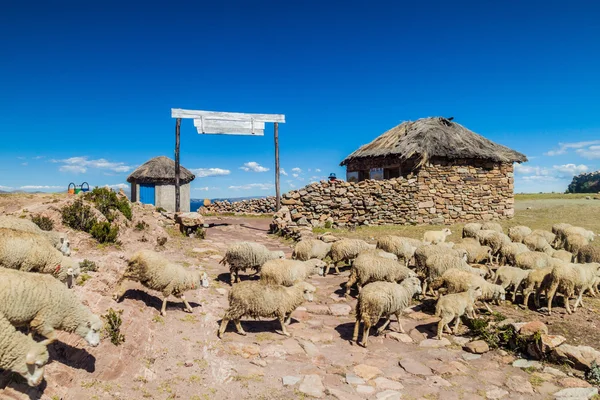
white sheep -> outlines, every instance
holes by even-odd
[[[569,251],[570,251],[567,247],[567,240],[570,235],[579,235],[586,239],[589,242],[594,240],[595,236],[594,232],[581,227],[569,226],[557,231],[556,238],[553,244],[555,248],[564,248]]]
[[[448,333],[452,333],[448,325],[454,318],[455,321],[454,330],[454,334],[458,334],[458,329],[460,322],[460,317],[466,313],[470,318],[474,318],[474,304],[478,297],[482,296],[482,291],[480,287],[474,286],[470,286],[466,292],[445,295],[440,297],[436,305],[435,317],[440,317],[437,332],[437,339],[441,340],[444,328],[447,329]]]
[[[0,314],[0,369],[10,371],[17,373],[26,379],[29,386],[36,386],[40,384],[44,377],[44,370],[49,358],[49,354],[47,348],[44,344],[35,342],[32,338],[16,330],[7,318]]]
[[[80,273],[80,269],[79,264],[69,257],[65,256],[59,251],[54,248],[45,238],[35,233],[5,228],[0,228],[0,266],[7,268],[30,272],[38,272],[52,275],[60,281],[65,283],[70,287],[75,279]]]
[[[40,343],[47,345],[57,339],[57,330],[75,333],[86,340],[92,346],[97,346],[100,341],[100,332],[103,326],[102,320],[81,303],[74,292],[70,290],[54,278],[44,274],[30,273],[0,268],[0,311],[15,327],[28,326],[34,331],[47,339]]]
[[[529,227],[525,226],[515,226],[508,229],[508,235],[512,242],[521,243],[522,243],[524,238],[532,233],[532,231]]]
[[[499,253],[500,258],[499,263],[502,265],[508,264],[514,266],[516,265],[516,256],[519,254],[530,251],[528,247],[521,243],[503,243],[502,247],[500,248]]]
[[[46,238],[54,248],[62,252],[65,256],[69,256],[71,252],[70,243],[65,233],[53,231],[45,231],[41,229],[33,222],[29,220],[12,216],[0,216],[0,228],[6,228],[38,234]]]
[[[577,263],[587,263],[600,262],[600,247],[595,246],[589,245],[584,246],[580,248],[577,254]]]
[[[508,266],[502,266],[497,269],[495,276],[494,283],[502,286],[506,290],[512,287],[512,302],[514,303],[516,298],[516,294],[525,280],[532,271],[533,270],[526,270],[519,268]]]
[[[458,293],[467,291],[469,287],[474,286],[480,287],[482,291],[482,295],[479,298],[490,313],[492,312],[486,301],[495,301],[498,305],[499,301],[504,301],[506,292],[502,286],[488,282],[480,276],[474,275],[468,272],[456,269],[449,269],[439,278],[434,281],[431,286],[433,290],[440,289],[438,293],[442,292],[440,288],[444,288],[445,289],[444,293]]]
[[[532,233],[524,238],[523,243],[527,246],[530,251],[535,251],[542,252],[547,254],[552,255],[554,251],[550,244],[553,242],[548,242],[546,237],[536,233]]]
[[[455,245],[453,249],[464,249],[467,253],[467,262],[473,264],[482,264],[488,261],[491,261],[491,255],[492,249],[488,246],[481,246],[475,239],[470,241],[464,241]]]
[[[379,238],[377,242],[377,248],[396,255],[398,259],[403,260],[406,266],[408,266],[410,261],[414,256],[416,249],[423,243],[416,239],[409,238],[391,235],[386,235]]]
[[[425,277],[427,268],[426,263],[427,258],[434,255],[439,254],[451,254],[462,258],[466,261],[468,257],[467,252],[463,249],[450,249],[441,245],[425,245],[418,247],[414,254],[415,259],[416,271],[420,277]],[[425,294],[424,290],[422,294]]]
[[[267,261],[261,268],[261,280],[268,284],[288,286],[292,286],[297,283],[303,281],[307,278],[315,274],[323,276],[326,263],[318,259],[312,259],[305,261],[281,259]]]
[[[184,294],[187,291],[209,286],[208,277],[206,273],[195,269],[189,270],[180,265],[169,262],[166,258],[155,252],[150,250],[141,250],[135,254],[130,258],[126,269],[116,284],[116,289],[113,295],[113,299],[117,302],[121,300],[127,289],[127,282],[139,282],[146,288],[160,292],[163,296],[163,300],[161,310],[161,315],[166,316],[166,307],[169,295],[172,295],[183,301],[185,312],[193,313],[193,311]]]
[[[515,259],[515,266],[522,269],[539,269],[549,267],[555,265],[552,263],[560,261],[552,258],[549,254],[538,252],[529,251],[518,254]]]
[[[338,274],[340,273],[338,266],[338,263],[343,262],[348,262],[350,263],[363,251],[376,248],[376,246],[368,243],[360,239],[342,239],[333,243],[329,255],[333,264],[328,265],[325,272],[327,276],[332,265]]]
[[[546,268],[531,270],[523,282],[523,304],[526,308],[528,305],[529,296],[535,291],[534,302],[536,308],[540,308],[540,296],[542,292],[546,292],[550,285],[549,282],[549,278],[553,268],[551,266]]]
[[[502,227],[499,223],[493,222],[486,222],[482,224],[482,230],[492,230],[497,232],[502,233],[504,232]]]
[[[570,252],[560,249],[562,250],[556,250],[551,253],[551,257],[554,258],[558,259],[565,262],[569,263],[574,261],[574,255]]]
[[[581,248],[585,247],[589,244],[589,240],[582,235],[575,233],[568,233],[564,239],[564,249],[572,253],[573,254],[577,254]]]
[[[220,263],[224,265],[229,264],[230,274],[230,283],[240,282],[239,271],[245,272],[247,268],[253,269],[258,273],[263,264],[267,261],[275,259],[281,259],[285,258],[283,251],[269,251],[264,245],[252,242],[237,242],[228,247],[224,256]]]
[[[327,243],[321,240],[315,239],[304,239],[297,243],[292,254],[292,259],[294,259],[302,261],[306,261],[310,259],[318,259],[322,260],[327,256],[331,249],[332,243]]]
[[[367,249],[369,250],[364,250],[359,253],[357,257],[363,255],[369,255],[386,258],[391,260],[398,261],[398,256],[392,253],[385,251],[381,249]]]
[[[450,236],[452,233],[450,229],[448,228],[444,228],[443,230],[437,231],[426,231],[424,234],[423,238],[423,242],[426,244],[438,244],[442,242],[445,242],[447,236]]]
[[[394,282],[398,282],[409,277],[416,277],[416,273],[397,261],[390,259],[367,253],[368,254],[361,254],[355,259],[351,269],[349,278],[346,284],[346,297],[350,294],[351,289],[356,282],[359,294],[363,286],[371,282],[381,281]]]
[[[501,247],[510,243],[511,243],[510,238],[506,235],[502,233],[495,230],[482,230],[478,232],[478,238],[481,245],[485,245],[490,247],[492,256],[493,256],[491,261],[494,262],[494,257],[496,257],[496,261],[497,263],[501,255],[499,254]]]
[[[462,233],[462,237],[465,238],[469,237],[472,238],[476,238],[477,236],[477,232],[481,230],[482,228],[482,224],[480,223],[468,223],[464,225]]]
[[[424,281],[423,294],[425,294],[427,289],[427,285],[443,275],[448,270],[453,268],[468,272],[478,276],[484,276],[487,272],[480,269],[472,267],[462,258],[452,254],[437,254],[430,257],[426,260],[427,274]]]
[[[568,298],[578,295],[577,299],[574,305],[574,312],[582,301],[582,297],[584,292],[592,287],[600,275],[600,264],[596,263],[583,264],[559,263],[553,268],[549,278],[548,301],[548,314],[551,315],[551,311],[552,301],[557,291],[563,294],[564,301],[567,313],[572,314]]]
[[[361,321],[363,324],[363,332],[361,345],[365,347],[368,345],[368,339],[371,326],[375,326],[381,317],[385,318],[385,322],[377,331],[377,335],[384,331],[390,322],[391,315],[395,315],[398,322],[400,332],[404,333],[400,318],[403,312],[408,306],[414,295],[421,293],[421,285],[418,277],[411,277],[406,279],[399,284],[388,282],[374,282],[365,286],[360,295],[356,307],[356,319],[353,336],[353,341],[358,342],[358,335]]]
[[[558,236],[562,236],[563,232],[568,228],[572,227],[572,225],[567,223],[557,223],[552,226],[552,233],[554,233],[558,238]]]
[[[227,326],[229,321],[233,321],[239,334],[246,335],[239,320],[245,316],[252,318],[277,318],[280,322],[283,335],[290,336],[285,326],[291,322],[291,313],[305,301],[313,302],[313,295],[316,291],[315,287],[304,281],[289,287],[277,285],[268,285],[258,281],[246,281],[235,285],[229,292],[229,306],[222,319],[217,337],[221,338]]]
[[[532,231],[532,234],[536,235],[541,236],[550,244],[551,244],[555,241],[556,237],[557,236],[553,233],[549,231],[541,229],[536,229]]]

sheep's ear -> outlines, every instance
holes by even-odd
[[[36,355],[33,349],[32,349],[27,353],[26,358],[26,364],[31,365],[35,365],[36,361]]]

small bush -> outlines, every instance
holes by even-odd
[[[82,273],[77,279],[76,284],[80,286],[81,286],[85,285],[86,281],[90,279],[92,277],[86,273]]]
[[[81,272],[95,272],[98,270],[97,266],[95,262],[87,259],[84,259],[83,261],[79,263]]]
[[[89,233],[96,222],[97,222],[91,207],[83,203],[82,199],[78,199],[70,205],[65,206],[61,211],[62,219],[63,223],[71,228]]]
[[[140,221],[136,223],[135,228],[136,230],[141,231],[142,231],[148,228],[150,226],[144,221]]]
[[[162,207],[157,207],[156,210],[158,212],[166,212],[167,210]]]
[[[600,383],[600,366],[595,362],[597,361],[593,360],[590,367],[586,373],[585,372],[585,377],[587,381],[594,385],[599,385]]]
[[[118,234],[119,232],[119,228],[115,226],[112,226],[110,222],[100,222],[94,224],[90,232],[91,236],[96,239],[100,243],[116,243]]]
[[[97,209],[111,222],[114,220],[114,211],[119,210],[128,220],[132,220],[132,211],[128,199],[124,198],[119,198],[116,193],[109,188],[101,188],[95,187],[87,196],[87,198],[92,201]]]
[[[51,218],[44,216],[38,215],[33,217],[32,218],[32,222],[33,222],[41,229],[45,231],[52,231],[54,227],[54,223]]]
[[[324,225],[325,228],[327,229],[331,229],[332,227],[332,222],[330,221],[326,221]]]
[[[107,312],[107,314],[102,316],[105,321],[104,329],[111,342],[116,346],[118,346],[125,342],[125,337],[120,331],[120,329],[122,322],[121,316],[123,312],[123,310],[114,311],[111,307]]]

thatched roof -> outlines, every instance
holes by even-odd
[[[127,179],[128,182],[144,183],[167,184],[175,184],[175,161],[165,156],[160,156],[151,159],[140,166],[129,175]],[[196,177],[189,170],[181,166],[180,167],[180,184],[186,184],[192,181]]]
[[[495,143],[483,137],[448,119],[441,117],[430,117],[411,122],[405,122],[389,130],[371,142],[362,146],[343,160],[340,165],[346,165],[350,160],[368,157],[392,156],[405,160],[415,156],[421,165],[434,157],[453,159],[484,159],[496,162],[527,162],[526,156],[507,147]]]

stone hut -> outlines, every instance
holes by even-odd
[[[389,130],[371,142],[362,146],[343,160],[340,165],[347,167],[347,182],[359,182],[367,179],[380,180],[411,176],[419,176],[424,173],[431,179],[442,178],[446,180],[453,176],[457,176],[470,167],[480,170],[497,171],[501,177],[508,177],[513,171],[513,162],[527,162],[525,155],[493,142],[452,121],[453,118],[431,117],[403,123]],[[468,186],[485,184],[477,180],[465,180]]]
[[[130,174],[127,180],[131,185],[131,201],[134,202],[138,201],[145,204],[151,204],[171,212],[175,212],[175,162],[169,158],[164,156],[160,156],[152,159],[143,164]],[[190,182],[195,179],[195,175],[185,168],[180,165],[180,211],[185,212],[190,212]]]

